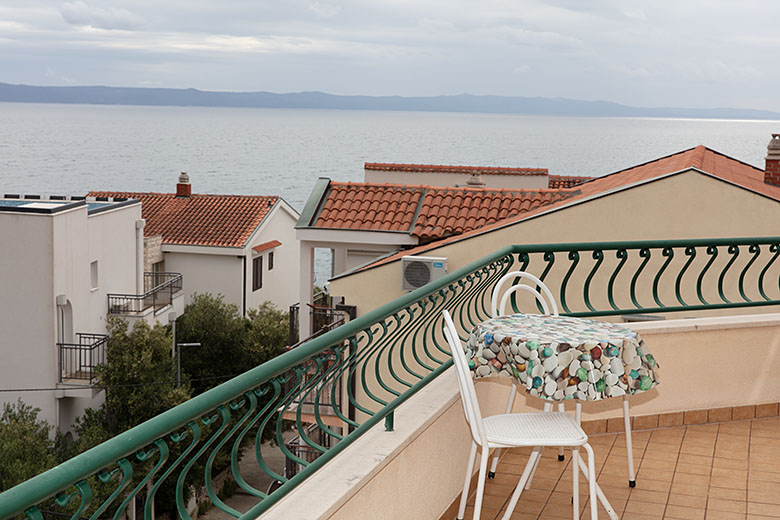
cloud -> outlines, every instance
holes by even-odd
[[[613,70],[621,74],[629,76],[644,77],[650,76],[650,72],[646,68],[639,66],[630,66],[620,65],[616,64],[611,66],[612,70]]]
[[[71,25],[82,26],[89,26],[95,28],[110,30],[118,29],[125,30],[129,30],[136,29],[144,25],[145,22],[143,18],[123,8],[101,7],[90,6],[81,0],[71,2],[67,2],[61,6],[60,12],[64,20]]]

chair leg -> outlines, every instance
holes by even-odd
[[[539,448],[540,452],[540,457],[536,459],[533,466],[525,487],[525,489],[530,489],[536,471],[541,457],[541,452],[543,448]],[[543,411],[548,413],[553,411],[553,404],[550,402],[545,402],[544,405]],[[530,457],[527,466],[531,464],[531,460]]]
[[[565,459],[564,452],[564,448],[563,447],[559,447],[558,460],[560,461],[564,461]],[[565,405],[562,401],[558,403],[558,411],[563,413],[564,411],[565,413]]]
[[[472,440],[472,444],[469,456],[466,473],[463,489],[458,511],[457,520],[464,520],[466,504],[467,504],[470,482],[472,475],[477,445]]]
[[[579,495],[579,472],[580,470],[578,466],[579,456],[579,451],[576,447],[572,447],[571,451],[572,479],[573,490],[572,493],[573,519],[577,520],[580,518]]]
[[[590,504],[591,520],[597,520],[598,516],[598,506],[596,488],[597,490],[595,471],[595,461],[594,452],[588,443],[583,445],[588,454],[588,468],[589,490]]]
[[[479,520],[481,512],[481,508],[484,494],[485,480],[488,465],[489,455],[489,451],[487,446],[482,446],[481,449],[478,481],[475,500],[474,513],[473,520]]]
[[[624,425],[626,441],[627,456],[629,480],[629,485],[632,489],[636,486],[634,466],[633,462],[632,439],[631,423],[630,421],[628,396],[624,395],[623,403]]]
[[[525,487],[526,481],[530,476],[532,469],[536,467],[536,463],[540,457],[541,449],[537,447],[533,449],[521,477],[513,493],[502,520],[509,520],[516,506],[522,492]]]
[[[598,484],[596,482],[595,489],[596,496],[606,511],[611,520],[618,520],[619,517],[614,510]],[[583,474],[590,480],[589,468],[580,456],[578,463],[578,465]],[[594,475],[595,473],[595,460],[594,462]],[[595,481],[595,475],[594,477],[594,483]],[[592,447],[590,453],[592,452]]]
[[[501,450],[498,448],[495,450],[490,469],[488,473],[488,478],[493,479],[495,478],[495,474],[497,467]],[[511,386],[510,393],[507,403],[505,413],[510,414],[512,409],[516,394],[517,394],[518,390],[517,386],[513,383]]]

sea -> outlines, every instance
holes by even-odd
[[[552,175],[600,176],[701,144],[762,168],[771,133],[780,133],[780,121],[537,116],[490,114],[384,111],[87,105],[0,103],[0,193],[85,195],[90,190],[174,192],[179,171],[188,171],[194,193],[279,195],[300,211],[319,176],[338,181],[363,181],[363,162],[387,162],[547,168]],[[327,265],[321,251],[317,260],[317,283],[327,279]]]

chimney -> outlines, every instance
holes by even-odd
[[[780,186],[780,134],[772,134],[772,138],[767,147],[767,151],[764,181],[765,183]]]
[[[485,186],[485,183],[481,176],[481,175],[478,171],[474,171],[466,181],[466,186],[476,188]]]
[[[176,188],[176,197],[189,198],[191,194],[191,187],[188,174],[185,172],[181,172],[179,176],[178,181]]]

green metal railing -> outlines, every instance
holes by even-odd
[[[156,493],[165,485],[174,487],[178,516],[189,519],[185,502],[187,490],[201,485],[213,505],[238,519],[257,517],[366,431],[384,420],[386,430],[393,430],[393,410],[450,367],[451,360],[441,334],[441,310],[448,309],[463,332],[489,317],[490,291],[505,272],[525,270],[543,279],[559,300],[562,313],[575,316],[597,316],[720,309],[780,305],[780,237],[765,238],[561,244],[506,247],[349,322],[168,411],[52,469],[0,494],[0,517],[45,518],[44,510],[55,508],[77,518],[121,518],[134,496],[142,496],[145,518],[152,518]],[[238,487],[257,498],[257,504],[245,513],[234,510],[217,496],[213,475],[222,466]],[[281,485],[271,493],[242,476],[238,456],[247,450],[264,473]],[[300,470],[293,477],[269,466],[263,439],[272,434],[281,450]],[[284,431],[292,423],[298,432],[297,446],[305,446],[306,456],[285,444]],[[530,301],[512,301],[513,309],[535,311]]]

